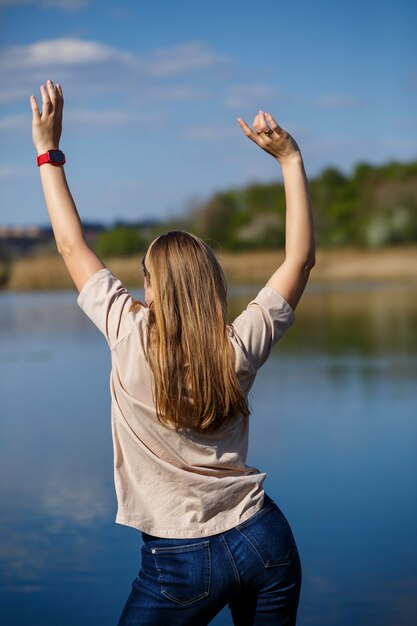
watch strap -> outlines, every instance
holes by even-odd
[[[53,165],[63,165],[66,161],[64,153],[60,150],[50,150],[45,153],[38,156],[37,159],[37,165],[40,166],[46,163],[49,163]],[[51,153],[53,153],[53,158],[51,154]]]

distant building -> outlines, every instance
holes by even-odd
[[[36,247],[48,245],[52,238],[52,229],[33,225],[27,226],[8,226],[2,225],[0,228],[0,247],[2,255],[13,256],[29,255]]]
[[[35,225],[21,226],[0,225],[0,250],[3,256],[26,256],[41,248],[52,247],[54,243],[53,231],[51,226],[39,226]],[[86,224],[84,226],[86,238],[89,242],[93,242],[96,237],[107,228],[103,225],[98,223]]]
[[[0,258],[3,257],[27,256],[32,254],[37,250],[43,248],[51,248],[55,245],[52,228],[51,226],[40,226],[36,225],[20,226],[0,225]],[[149,219],[141,221],[131,222],[123,221],[119,220],[110,227],[98,222],[83,222],[83,228],[87,242],[91,245],[101,233],[115,226],[123,226],[141,231],[145,238],[150,230],[158,224],[158,220]]]

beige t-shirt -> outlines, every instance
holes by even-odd
[[[121,282],[107,269],[101,269],[90,278],[78,296],[77,303],[105,336],[111,351],[112,368],[110,380],[112,433],[114,450],[114,475],[118,506],[116,522],[130,526],[152,535],[161,537],[189,538],[206,536],[226,531],[254,515],[262,507],[264,495],[262,485],[266,474],[246,465],[248,442],[248,418],[241,416],[211,433],[203,434],[193,431],[180,432],[158,421],[153,400],[152,374],[145,357],[149,308],[141,307],[133,312],[129,310],[133,299]],[[236,370],[243,389],[249,393],[259,367],[266,361],[272,347],[294,321],[295,316],[288,302],[275,290],[266,286],[229,327],[230,337],[236,352]]]

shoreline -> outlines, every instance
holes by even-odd
[[[318,249],[316,255],[316,264],[311,273],[309,283],[323,283],[327,284],[371,281],[380,282],[396,280],[407,281],[417,281],[417,245],[368,250],[348,248],[337,250]],[[69,276],[62,258],[56,254],[17,259],[10,267],[8,280],[2,287],[2,291],[31,291],[75,289]],[[233,253],[222,253],[217,251],[217,255],[221,262],[228,282],[232,285],[265,283],[284,259],[284,250],[278,251],[249,251]],[[106,266],[128,287],[140,287],[142,283],[142,272],[140,262],[141,254],[132,257],[105,259]]]

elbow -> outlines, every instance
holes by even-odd
[[[313,255],[309,256],[302,261],[299,266],[301,275],[303,276],[305,281],[308,281],[311,272],[314,267],[315,263],[315,256]]]
[[[295,269],[299,273],[308,276],[311,271],[315,265],[315,254],[311,252],[311,254],[293,257],[287,255],[285,261]]]
[[[308,259],[308,260],[301,264],[301,266],[300,270],[302,275],[304,276],[307,281],[310,275],[310,274],[314,267],[315,263],[314,259]]]
[[[56,245],[58,253],[62,256],[64,255],[63,250],[64,250],[63,245],[56,241]]]
[[[298,267],[300,271],[307,275],[308,275],[315,265],[316,262],[314,250],[305,255],[301,256],[297,259],[294,260]]]
[[[308,273],[309,272],[313,269],[316,263],[315,252],[313,251],[307,258],[305,264],[304,263],[305,269]]]
[[[301,271],[307,274],[313,269],[316,263],[316,251],[314,239],[313,240],[304,245],[297,245],[292,248],[290,252],[286,251],[286,258],[293,265],[297,267],[299,271]]]
[[[68,257],[74,254],[75,251],[80,248],[80,242],[74,242],[67,240],[59,240],[61,241],[56,240],[56,244],[58,252],[62,257]]]
[[[308,272],[312,270],[314,267],[316,263],[316,250],[314,238],[313,236],[306,256],[305,261],[305,267]]]
[[[59,254],[63,257],[67,256],[72,253],[72,248],[68,243],[56,241],[57,250]]]

